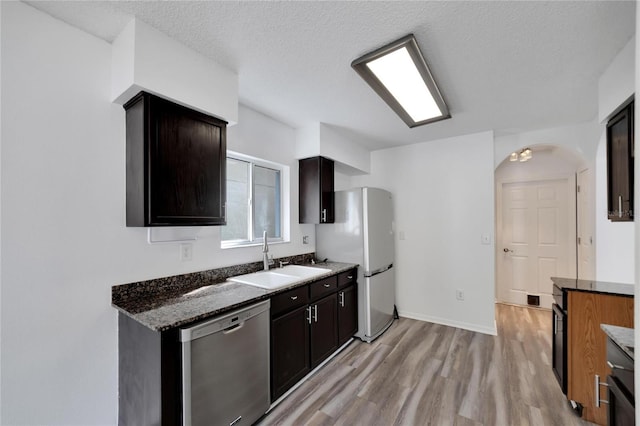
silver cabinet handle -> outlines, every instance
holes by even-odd
[[[318,320],[318,306],[316,305],[313,306],[314,312],[314,320],[317,324]]]
[[[604,403],[608,404],[609,402],[610,401],[600,399],[600,386],[610,386],[606,383],[600,383],[599,376],[598,374],[594,375],[594,383],[595,403],[596,407],[600,407],[601,405],[599,404]]]
[[[558,316],[556,315],[554,315],[554,325],[553,334],[556,335],[558,330]]]
[[[332,285],[330,284],[324,284],[322,285],[326,288],[328,288]]]
[[[612,369],[622,370],[629,371],[633,371],[633,370],[620,365],[614,364],[607,360],[607,365]]]
[[[308,307],[306,308],[307,312],[307,320],[310,325],[312,322],[311,307]]]
[[[354,279],[353,278],[352,274],[351,276],[350,274],[347,278],[350,280]]]
[[[622,216],[622,198],[620,194],[619,196],[619,204],[618,215],[620,219]]]
[[[341,307],[343,307],[345,306],[345,302],[344,297],[345,296],[344,292],[340,292],[339,295],[339,302]]]
[[[322,209],[322,213],[321,222],[326,222],[327,220],[327,209]]]
[[[298,296],[291,296],[291,300],[294,301],[298,299]]]

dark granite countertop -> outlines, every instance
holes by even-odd
[[[621,283],[597,281],[577,279],[573,278],[551,277],[551,279],[556,286],[562,290],[591,292],[616,295],[634,297],[634,285]]]
[[[628,355],[634,360],[634,329],[632,328],[623,327],[605,324],[601,324],[601,329]]]
[[[211,317],[269,298],[274,295],[325,277],[349,270],[359,265],[336,262],[316,263],[317,267],[330,269],[332,271],[307,279],[303,278],[294,284],[274,290],[270,290],[225,280],[232,276],[257,271],[253,264],[247,269],[233,267],[163,278],[135,283],[112,286],[112,305],[123,313],[149,328],[156,331],[164,331]],[[304,266],[314,266],[306,262]]]

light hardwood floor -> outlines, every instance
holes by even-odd
[[[517,425],[590,425],[573,415],[551,370],[551,315],[550,311],[498,304],[496,310],[498,337],[435,324],[401,318],[382,336],[371,344],[355,341],[288,397],[261,421],[261,425]]]

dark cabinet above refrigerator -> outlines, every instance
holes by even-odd
[[[323,157],[314,157],[300,160],[299,161],[299,223],[308,223],[317,224],[334,222],[334,161]]]

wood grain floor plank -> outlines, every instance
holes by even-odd
[[[355,341],[292,394],[261,421],[260,425],[349,425],[378,426],[396,425],[407,426],[426,425],[481,426],[540,425],[577,426],[590,425],[572,412],[551,370],[551,312],[544,310],[497,304],[496,310],[497,337],[459,329],[402,318],[396,321],[387,332],[371,344]]]

